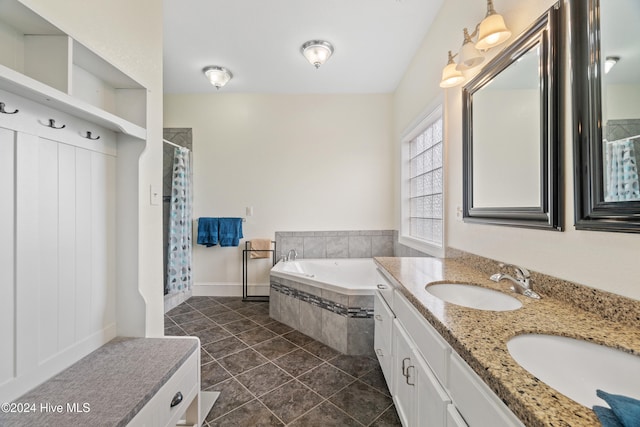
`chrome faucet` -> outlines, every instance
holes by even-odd
[[[500,263],[497,265],[501,268],[508,267],[515,269],[515,278],[509,274],[499,273],[493,274],[490,278],[492,281],[499,282],[504,279],[510,280],[514,284],[511,288],[512,291],[535,299],[541,299],[540,295],[533,291],[530,279],[530,272],[525,268],[510,264]]]
[[[286,261],[295,261],[297,257],[297,251],[294,249],[290,249],[287,254],[286,259]]]

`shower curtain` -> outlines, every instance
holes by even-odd
[[[192,259],[192,201],[190,151],[185,148],[176,148],[174,156],[169,221],[168,239],[167,270],[166,292],[169,294],[189,290],[192,285],[191,263]]]
[[[634,141],[628,140],[624,141],[606,142],[605,149],[606,179],[607,177],[607,191],[605,197],[605,201],[610,202],[636,200],[640,200],[640,184],[638,175],[637,158]]]

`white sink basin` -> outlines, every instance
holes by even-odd
[[[498,291],[474,285],[447,283],[440,283],[426,286],[426,291],[438,298],[450,303],[480,310],[499,311],[507,311],[519,309],[523,305],[518,299]]]
[[[609,393],[618,394],[640,399],[640,357],[615,349],[581,340],[566,337],[550,335],[527,334],[517,336],[508,341],[507,346],[510,353],[516,362],[540,380],[566,396],[587,407],[595,405],[608,406],[605,402],[596,396],[596,389],[601,389]]]

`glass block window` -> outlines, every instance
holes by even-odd
[[[409,236],[439,247],[443,247],[443,133],[442,116],[438,108],[438,114],[431,115],[425,129],[420,133],[408,141],[409,147],[409,189],[408,193],[409,201]]]

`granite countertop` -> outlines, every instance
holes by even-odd
[[[619,349],[640,356],[640,332],[630,324],[608,320],[596,314],[581,309],[567,302],[543,294],[540,301],[510,292],[508,280],[497,283],[490,281],[487,274],[458,259],[377,257],[374,261],[399,284],[397,288],[439,332],[444,338],[526,426],[574,426],[601,425],[593,411],[568,398],[531,375],[510,356],[506,345],[508,340],[517,335],[530,333],[560,335],[581,339]],[[522,307],[516,310],[499,312],[478,310],[447,303],[426,292],[426,285],[444,281],[455,283],[471,283],[507,293],[522,301]]]
[[[130,338],[118,337],[110,341],[61,372],[14,401],[18,404],[27,404],[30,412],[16,413],[0,413],[0,426],[120,426],[125,426],[142,408],[192,354],[199,349],[199,341],[194,338]]]

